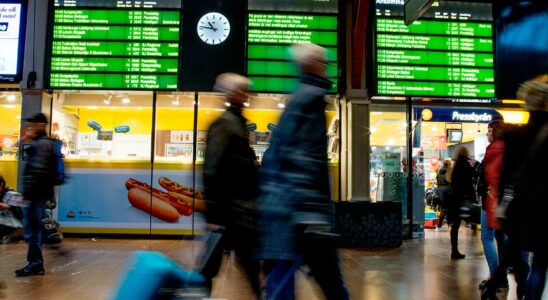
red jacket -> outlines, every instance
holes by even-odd
[[[488,195],[485,203],[487,219],[487,225],[491,228],[500,229],[500,224],[496,216],[495,211],[499,202],[499,184],[503,162],[505,146],[504,142],[500,140],[495,140],[487,147],[483,162],[485,166],[485,178],[488,188]]]

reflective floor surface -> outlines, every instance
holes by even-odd
[[[483,255],[479,232],[474,233],[468,228],[460,228],[460,251],[466,255],[466,260],[450,261],[449,231],[446,227],[441,230],[427,229],[425,239],[405,241],[400,249],[341,249],[340,254],[344,277],[352,299],[430,299],[434,300],[447,299],[480,299],[478,285],[488,274],[487,265]],[[133,251],[140,250],[161,251],[185,266],[191,268],[200,250],[200,242],[188,240],[147,240],[88,238],[68,238],[63,241],[61,250],[45,249],[46,275],[22,278],[14,278],[14,270],[24,265],[26,246],[23,242],[0,245],[0,279],[5,287],[0,290],[1,299],[58,299],[109,299],[120,277],[124,265]],[[213,299],[250,299],[251,293],[238,266],[230,256],[226,255],[222,268],[214,283]],[[297,275],[298,299],[323,299],[313,281],[306,277],[302,272]],[[511,284],[509,293],[499,294],[504,299],[516,299],[513,277],[509,274]]]

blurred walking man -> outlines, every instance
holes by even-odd
[[[249,145],[249,140],[246,125],[246,120],[242,114],[243,105],[248,99],[247,93],[250,82],[247,78],[233,73],[224,73],[217,77],[215,89],[225,94],[230,105],[220,118],[215,121],[209,129],[204,166],[204,183],[207,209],[205,215],[209,230],[224,233],[219,245],[207,245],[216,247],[207,261],[202,272],[208,281],[208,287],[211,291],[211,279],[217,275],[222,259],[223,249],[234,250],[242,265],[257,299],[261,294],[259,281],[260,265],[256,256],[257,244],[256,221],[256,198],[258,194],[258,165],[254,151]]]
[[[325,96],[331,87],[331,82],[327,79],[325,70],[327,58],[325,48],[312,44],[304,44],[291,47],[291,53],[301,72],[301,85],[289,101],[272,136],[270,147],[265,153],[261,168],[261,195],[259,199],[261,239],[261,258],[265,260],[266,286],[266,299],[295,299],[294,274],[296,269],[301,263],[309,266],[314,277],[328,299],[344,300],[349,298],[340,270],[337,251],[333,243],[332,225],[333,213],[329,187],[325,107]]]
[[[44,266],[44,260],[42,254],[42,248],[43,230],[42,219],[46,217],[46,202],[54,200],[54,180],[53,171],[55,167],[55,162],[54,141],[46,136],[46,127],[48,123],[46,116],[41,112],[26,120],[30,123],[30,128],[33,132],[32,141],[29,148],[25,149],[26,163],[23,178],[23,195],[26,200],[30,201],[30,205],[23,209],[23,214],[24,236],[28,245],[27,258],[28,264],[24,267],[15,271],[17,277],[36,275],[44,275],[45,271]]]

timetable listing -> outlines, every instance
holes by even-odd
[[[402,19],[377,19],[377,32],[406,33],[436,35],[444,35],[453,36],[457,35],[461,36],[480,37],[492,37],[492,25],[487,23],[455,22],[450,22],[427,20],[417,20],[407,27]]]
[[[494,73],[493,69],[460,68],[435,67],[427,66],[413,66],[381,65],[377,65],[378,78],[398,79],[419,80],[457,81],[472,82],[494,82]]]
[[[484,52],[493,52],[493,42],[491,38],[471,38],[449,37],[418,35],[405,35],[383,34],[377,34],[377,47],[382,48],[395,48],[418,49],[437,50],[460,51],[469,51],[473,52],[477,51]]]
[[[80,41],[76,42],[72,41],[53,41],[52,54],[55,55],[66,55],[89,56],[139,56],[148,57],[152,56],[163,57],[177,57],[179,52],[179,43],[158,43],[136,42],[124,42]]]
[[[71,71],[102,72],[134,72],[157,73],[177,73],[178,69],[178,59],[135,58],[125,58],[127,59],[113,58],[75,57],[52,57],[51,69],[54,71]]]
[[[164,41],[179,41],[179,27],[152,27],[130,26],[98,26],[76,25],[56,25],[53,34],[54,39],[68,39],[79,40],[83,39],[94,40],[141,40]]]
[[[115,24],[126,25],[174,25],[178,26],[180,23],[180,12],[164,11],[136,11],[114,10],[67,10],[59,9],[55,11],[54,22],[59,23],[84,24],[96,24],[111,25]]]
[[[101,88],[143,89],[177,89],[177,75],[146,75],[140,74],[136,75],[130,74],[103,74],[99,73],[93,74],[71,73],[51,73],[50,82],[51,87],[58,88],[88,88],[92,89]]]
[[[377,52],[377,61],[380,63],[407,64],[436,65],[458,66],[477,67],[493,67],[493,55],[485,53],[444,52],[427,51],[413,50],[395,50],[379,49]]]
[[[392,81],[378,80],[378,90],[379,94],[390,95],[424,96],[439,96],[462,97],[494,97],[494,83],[459,83],[449,82],[445,83],[441,82],[426,82],[404,81]]]

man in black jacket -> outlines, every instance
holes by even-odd
[[[260,289],[259,278],[260,266],[255,253],[257,239],[256,226],[256,198],[258,194],[258,165],[255,154],[249,143],[246,121],[242,114],[243,104],[248,100],[247,92],[250,82],[247,78],[233,73],[220,74],[216,81],[215,89],[224,93],[230,105],[220,118],[211,125],[208,132],[206,152],[204,163],[204,183],[207,208],[205,215],[209,230],[223,232],[223,237],[206,263],[203,272],[211,288],[211,280],[217,273],[221,264],[223,248],[228,249],[234,249],[244,268],[256,297],[260,297]]]
[[[54,141],[46,136],[46,128],[48,121],[44,114],[39,113],[26,120],[31,123],[29,124],[32,131],[32,142],[28,148],[24,148],[26,161],[23,178],[23,195],[26,200],[30,201],[30,205],[23,209],[23,214],[24,236],[28,246],[27,258],[28,264],[24,267],[15,271],[17,277],[36,275],[43,275],[45,272],[43,262],[42,250],[43,226],[41,220],[46,217],[46,202],[52,200],[54,196],[54,179],[52,175],[55,165]]]

